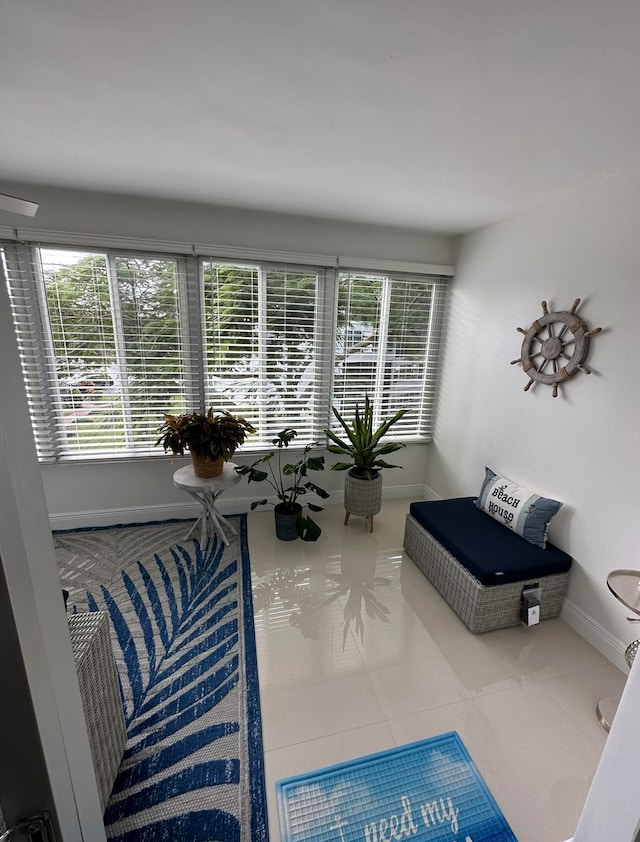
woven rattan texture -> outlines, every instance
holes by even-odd
[[[345,508],[350,514],[369,517],[378,513],[381,509],[381,497],[382,475],[380,474],[370,480],[354,477],[348,473],[345,478]]]
[[[447,550],[408,513],[405,524],[404,546],[407,553],[470,630],[475,634],[516,625],[521,622],[520,615],[522,589],[528,584],[538,584],[541,589],[541,601],[540,616],[541,620],[559,616],[568,586],[569,573],[558,574],[496,586],[484,586]]]
[[[78,677],[102,808],[106,807],[124,751],[126,736],[123,708],[110,637],[108,616],[102,612],[72,614],[68,617],[72,646]]]

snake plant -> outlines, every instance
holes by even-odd
[[[381,443],[382,438],[388,433],[389,429],[405,415],[408,410],[404,409],[398,411],[392,417],[382,421],[374,430],[374,411],[372,403],[366,394],[363,412],[357,404],[354,417],[350,422],[346,421],[336,408],[332,406],[332,412],[344,430],[346,437],[341,438],[329,428],[324,431],[331,443],[327,448],[329,452],[348,456],[351,461],[345,462],[338,462],[331,467],[332,470],[343,470],[352,469],[360,476],[370,480],[376,474],[378,469],[400,467],[388,463],[381,457],[396,451],[406,446],[404,443],[396,442]]]

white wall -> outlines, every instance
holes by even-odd
[[[627,643],[636,635],[626,622],[624,609],[606,589],[607,572],[617,567],[640,568],[640,481],[639,315],[640,311],[640,173],[628,174],[596,182],[560,201],[462,238],[452,290],[439,408],[432,451],[429,460],[428,484],[443,497],[478,493],[486,465],[565,504],[552,523],[550,538],[575,558],[567,600],[574,620],[593,625],[595,637],[610,635]],[[595,372],[590,377],[579,372],[553,400],[550,387],[537,385],[526,393],[522,390],[528,380],[521,367],[508,364],[520,356],[521,337],[515,327],[528,328],[541,311],[540,301],[547,299],[554,309],[569,309],[578,296],[583,302],[578,313],[592,326],[601,326],[606,330],[592,339],[588,362]]]
[[[29,689],[62,836],[68,842],[106,839],[87,734],[66,616],[61,598],[58,573],[39,468],[29,422],[28,409],[13,330],[4,276],[0,273],[0,391],[4,399],[0,403],[0,567],[2,571],[3,605],[10,601],[21,652],[14,651],[11,640],[2,639],[4,660],[17,670],[23,658],[24,674]],[[11,759],[18,756],[24,761],[24,745],[19,743],[20,731],[29,715],[27,707],[17,721],[3,719],[0,730],[5,768],[14,771],[10,804],[17,811],[19,805],[46,807],[48,799],[42,788],[40,763],[35,757],[27,792],[15,792],[20,783],[23,763],[13,764]],[[13,705],[21,705],[23,681],[18,678],[14,688],[11,675],[3,674],[2,692],[9,695]]]
[[[572,842],[640,842],[640,800],[638,796],[638,776],[640,772],[640,727],[638,721],[638,708],[640,701],[640,659],[633,665],[619,704],[581,815]]]
[[[218,207],[100,194],[63,191],[4,182],[0,184],[0,191],[41,203],[37,215],[31,219],[0,211],[0,226],[153,239],[316,254],[343,255],[450,265],[453,261],[454,240],[450,237],[404,228],[387,228],[319,219],[254,212]]]
[[[63,464],[41,466],[43,483],[52,527],[58,529],[196,516],[199,507],[187,494],[176,489],[172,483],[172,474],[188,460],[159,455],[159,457],[125,462]],[[392,463],[404,466],[402,470],[387,470],[383,472],[383,497],[394,497],[411,495],[421,498],[424,492],[429,446],[411,445],[405,450],[393,454]],[[265,484],[249,486],[244,478],[240,483],[225,492],[220,501],[220,509],[227,513],[249,511],[251,501],[269,496],[269,489]],[[326,470],[313,476],[313,482],[331,493],[331,498],[324,502],[317,500],[320,505],[341,504],[344,481],[344,473]],[[234,458],[234,463],[245,464],[257,459],[257,454],[238,451]],[[325,454],[327,467],[340,458],[319,450]],[[322,513],[316,518],[322,526]]]
[[[371,226],[135,198],[62,191],[24,185],[3,183],[0,191],[38,201],[41,206],[35,218],[28,219],[0,212],[0,226],[17,226],[21,228],[187,242],[199,242],[248,248],[330,255],[343,255],[445,265],[453,263],[454,242],[452,238],[417,230]],[[48,507],[54,526],[62,528],[83,525],[123,522],[148,517],[190,516],[194,509],[186,495],[173,488],[170,477],[181,462],[172,463],[168,457],[125,462],[72,464],[43,466],[42,473]],[[405,466],[403,471],[384,471],[385,494],[421,493],[425,482],[428,448],[422,444],[401,452],[395,461]],[[225,508],[238,511],[247,509],[251,500],[264,494],[264,487],[249,489],[245,481],[224,494]],[[317,477],[319,485],[335,492],[338,503],[343,485],[343,474],[326,472]],[[238,455],[237,461],[246,462],[249,457]]]

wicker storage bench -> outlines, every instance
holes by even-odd
[[[102,612],[69,614],[68,619],[73,653],[77,671],[87,728],[102,808],[104,810],[109,799],[123,755],[126,739],[125,722],[119,684],[110,637],[108,615]]]
[[[406,552],[471,631],[478,633],[520,624],[523,587],[537,584],[541,590],[540,620],[557,616],[561,610],[568,585],[571,557],[548,542],[545,550],[534,546],[477,508],[473,497],[448,500],[412,503],[405,523],[404,544]]]

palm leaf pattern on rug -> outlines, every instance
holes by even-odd
[[[87,609],[106,611],[111,619],[114,652],[120,678],[127,730],[126,749],[104,819],[110,842],[149,842],[158,840],[194,842],[227,842],[250,838],[256,827],[238,804],[237,789],[249,776],[246,741],[254,737],[244,715],[246,689],[239,642],[243,613],[243,598],[237,558],[215,537],[202,547],[197,539],[177,542],[161,553],[126,565],[108,585],[103,584],[87,593]]]

